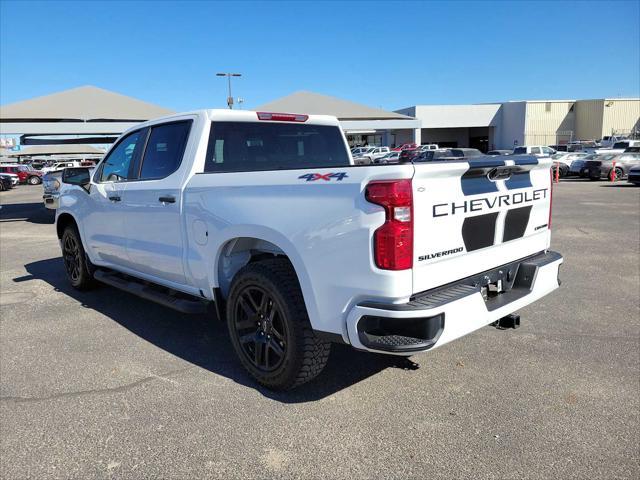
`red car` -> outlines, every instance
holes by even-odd
[[[414,143],[407,143],[409,144],[404,144],[400,146],[393,149],[391,150],[394,151],[403,151],[409,149],[414,149],[418,147],[418,145]]]
[[[416,148],[406,148],[400,152],[399,158],[399,162],[402,163],[410,162],[411,161],[416,157],[422,153],[422,151]]]
[[[28,183],[32,185],[37,185],[42,183],[42,172],[38,171],[27,165],[11,164],[7,165],[5,164],[0,166],[0,173],[12,173],[18,175],[19,181],[21,183]]]

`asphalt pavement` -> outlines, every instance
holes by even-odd
[[[42,187],[23,186],[0,195],[0,477],[4,479],[39,478],[226,478],[500,478],[640,478],[640,189],[626,184],[567,180],[554,188],[553,248],[564,255],[561,289],[521,311],[522,327],[502,332],[489,326],[439,349],[412,357],[417,366],[397,358],[356,352],[345,346],[334,346],[328,366],[316,380],[292,392],[275,394],[256,385],[245,373],[234,356],[224,325],[208,317],[182,315],[105,286],[89,293],[75,292],[66,282],[51,213],[41,205]]]

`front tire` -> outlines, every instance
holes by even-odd
[[[569,171],[569,167],[564,166],[559,168],[559,174],[560,178],[566,178],[568,175]]]
[[[64,265],[68,280],[74,288],[81,291],[88,290],[94,287],[96,282],[92,274],[93,266],[87,258],[79,233],[75,225],[70,225],[65,228],[62,237],[62,252]]]
[[[309,321],[301,290],[295,272],[287,259],[271,259],[248,264],[237,273],[232,283],[227,304],[227,323],[233,347],[242,364],[261,385],[274,390],[287,390],[307,382],[317,376],[325,366],[330,352],[330,344],[322,341],[315,335]]]
[[[31,185],[37,185],[41,183],[42,181],[42,179],[40,177],[36,176],[31,176],[30,178],[29,176],[28,183]]]

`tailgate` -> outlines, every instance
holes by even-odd
[[[413,293],[421,292],[522,258],[549,248],[549,215],[551,188],[551,159],[519,156],[508,160],[498,158],[484,157],[474,160],[415,164],[413,183],[414,209],[414,250]]]

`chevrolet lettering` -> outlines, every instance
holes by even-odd
[[[529,203],[539,200],[546,199],[548,188],[543,188],[530,191],[518,192],[494,196],[461,201],[462,202],[442,203],[433,205],[433,217],[440,217],[460,213],[477,212],[507,206],[511,206]]]

